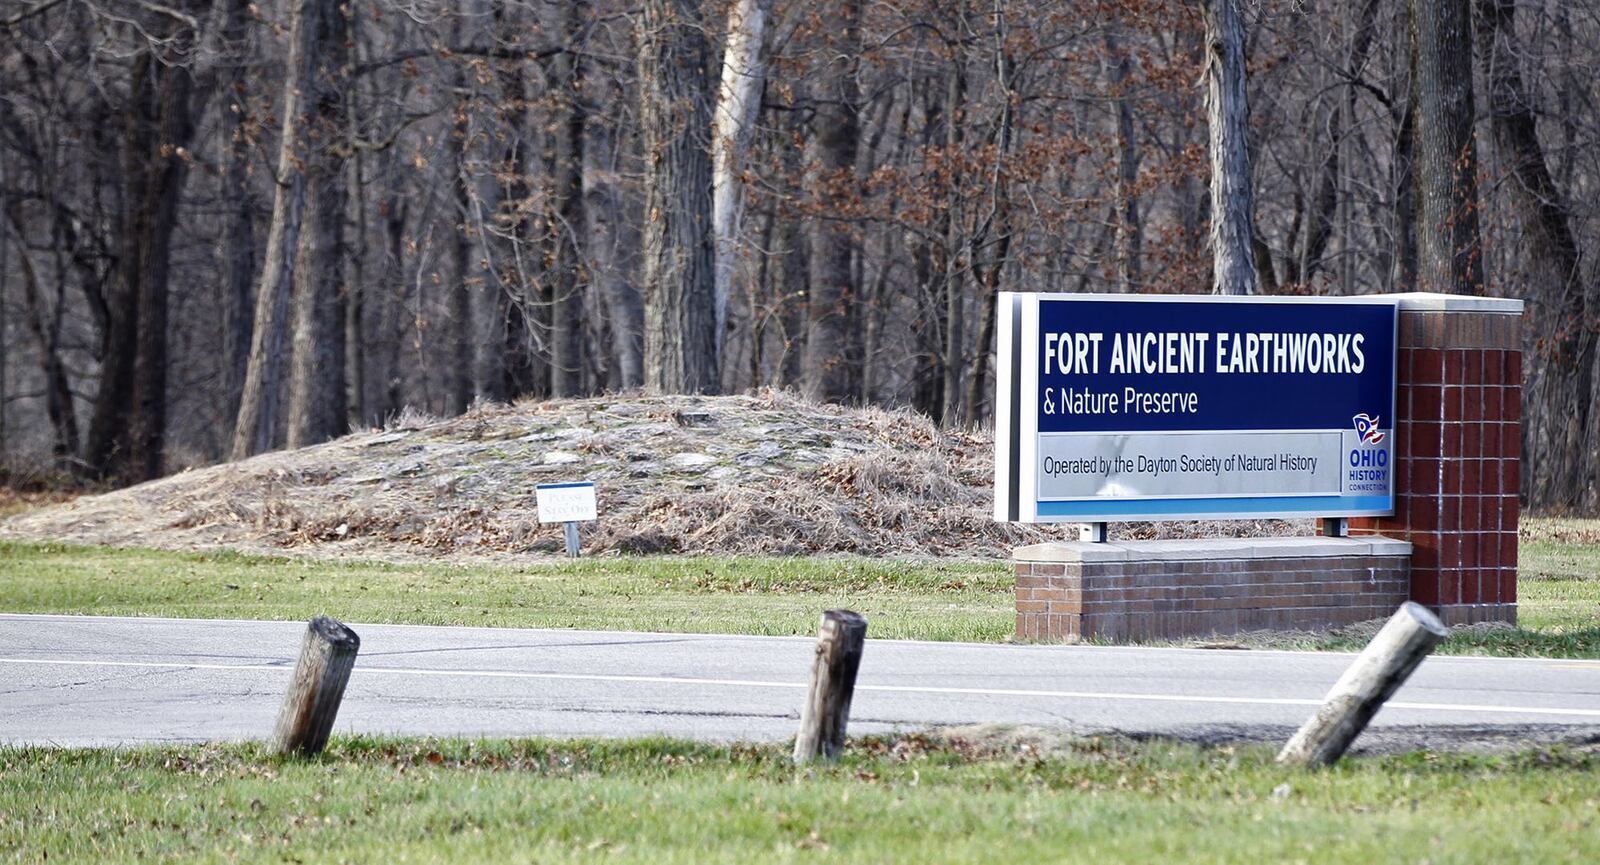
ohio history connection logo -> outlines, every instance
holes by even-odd
[[[1353,425],[1358,438],[1356,445],[1349,450],[1348,455],[1344,489],[1346,493],[1376,492],[1387,492],[1389,485],[1389,448],[1381,446],[1387,435],[1379,426],[1381,418],[1360,413],[1353,416]]]
[[[1379,418],[1369,417],[1366,413],[1355,414],[1353,419],[1355,430],[1359,434],[1362,443],[1375,445],[1380,443],[1385,439],[1385,434],[1379,428],[1378,424]]]

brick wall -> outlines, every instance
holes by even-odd
[[[1409,597],[1409,544],[1388,539],[1276,538],[1244,541],[1221,540],[1109,543],[1058,543],[1019,548],[1013,555],[1016,573],[1016,635],[1019,640],[1056,642],[1095,639],[1111,641],[1167,639],[1265,629],[1321,629],[1388,616]]]
[[[1413,543],[1411,598],[1437,610],[1447,624],[1483,621],[1516,621],[1516,595],[1521,386],[1521,301],[1418,294],[1397,296],[1400,304],[1395,437],[1396,514],[1392,518],[1350,520],[1351,535],[1384,535]]]

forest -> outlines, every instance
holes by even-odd
[[[1600,504],[1596,337],[1600,314],[1600,3],[1556,0],[186,0],[0,0],[0,465],[98,483],[131,483],[194,466],[315,443],[413,411],[455,415],[480,402],[624,392],[731,393],[786,387],[818,400],[913,407],[950,427],[988,424],[997,291],[1358,295],[1415,290],[1525,299],[1524,503],[1543,512],[1594,512]]]

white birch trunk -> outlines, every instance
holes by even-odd
[[[716,337],[719,358],[726,333],[728,309],[742,212],[739,178],[744,156],[759,112],[765,72],[763,38],[774,0],[735,0],[729,14],[720,84],[713,120],[712,156],[713,170],[712,222],[715,241],[714,290]]]

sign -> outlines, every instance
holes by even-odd
[[[573,483],[540,484],[535,487],[539,523],[590,521],[597,519],[597,506],[595,484],[591,482],[571,482]]]
[[[1000,293],[996,409],[995,519],[1004,521],[1051,522],[1392,515],[1393,511],[1392,459],[1397,305],[1390,299]]]

